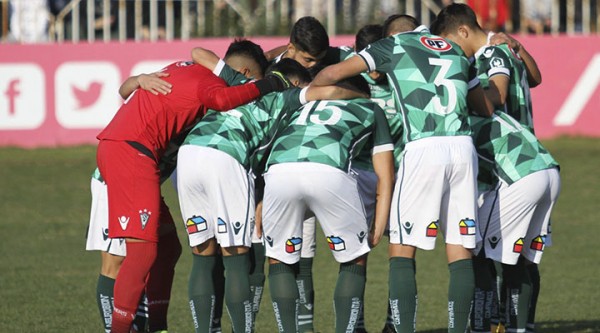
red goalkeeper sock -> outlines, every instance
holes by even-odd
[[[112,327],[111,332],[116,333],[129,333],[133,320],[135,316],[139,301],[146,284],[146,279],[151,268],[157,256],[157,243],[145,242],[127,242],[127,254],[120,269],[115,282],[114,291],[114,307],[112,319]]]

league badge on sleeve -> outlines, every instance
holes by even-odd
[[[186,221],[186,229],[188,234],[191,235],[202,231],[207,230],[207,223],[205,219],[203,217],[199,216],[193,216]]]
[[[329,247],[332,251],[342,251],[346,249],[344,240],[342,238],[335,236],[331,236],[327,237],[327,240]]]
[[[292,253],[300,251],[302,247],[302,238],[294,237],[292,237],[286,241],[285,249],[287,253]]]

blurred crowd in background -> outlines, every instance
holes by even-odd
[[[382,22],[387,16],[397,13],[408,13],[418,18],[425,24],[432,21],[439,10],[453,1],[448,0],[195,0],[0,0],[1,42],[35,43],[68,40],[72,41],[101,39],[105,41],[119,39],[151,40],[222,36],[267,35],[285,35],[298,17],[313,16],[324,23],[335,19],[334,23],[329,25],[330,34],[353,34],[357,28],[370,23]],[[475,10],[483,28],[490,31],[506,31],[512,33],[542,34],[547,33],[598,33],[598,0],[464,0]],[[333,16],[329,13],[333,7]]]

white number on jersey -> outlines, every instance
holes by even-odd
[[[442,106],[440,97],[438,96],[433,97],[433,104],[436,112],[442,114],[448,114],[454,111],[457,101],[457,95],[456,88],[454,84],[451,80],[447,79],[446,76],[452,64],[452,60],[446,59],[433,58],[429,58],[429,64],[435,66],[440,66],[440,69],[434,80],[435,87],[443,86],[447,89],[448,93],[448,103],[446,106]]]
[[[342,111],[339,107],[332,105],[327,105],[327,101],[319,101],[315,109],[313,111],[312,109],[316,101],[312,101],[304,106],[295,124],[298,125],[307,125],[307,119],[312,123],[322,125],[334,125],[341,119],[342,115]],[[321,119],[321,115],[323,114],[327,115],[327,112],[322,112],[326,110],[331,113],[328,118]],[[342,102],[343,105],[347,104],[346,102]]]

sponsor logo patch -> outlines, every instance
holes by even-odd
[[[335,236],[330,236],[326,238],[330,249],[334,251],[342,251],[346,249],[344,240],[342,238]]]
[[[437,237],[438,229],[438,221],[434,221],[429,224],[426,230],[426,236],[429,237]]]
[[[238,221],[233,224],[234,233],[237,235],[242,228],[243,226],[243,224]]]
[[[542,236],[540,235],[538,236],[532,240],[530,247],[532,249],[538,251],[543,251],[545,243],[545,236]]]
[[[220,233],[227,233],[227,225],[225,221],[223,219],[219,218],[218,217],[217,226],[217,232]]]
[[[489,243],[491,248],[494,249],[496,248],[500,240],[496,237],[495,236],[487,239]]]
[[[413,223],[407,221],[402,224],[402,226],[407,235],[410,235],[414,225]]]
[[[361,244],[363,243],[365,236],[366,238],[367,233],[363,231],[361,231],[357,236],[358,239]]]
[[[473,219],[465,218],[459,222],[460,234],[463,235],[475,235],[476,231],[476,224],[474,220]]]
[[[186,229],[188,234],[190,235],[203,231],[207,230],[207,223],[205,219],[203,217],[199,216],[193,216],[186,221]]]
[[[452,45],[445,40],[444,38],[440,37],[432,37],[424,36],[420,38],[420,42],[427,48],[435,51],[444,52],[449,50],[452,49]]]
[[[270,236],[266,236],[265,239],[269,246],[272,247],[273,245],[273,240]]]
[[[491,67],[496,68],[503,68],[505,67],[503,59],[497,57],[493,57],[490,61],[490,63]]]
[[[524,241],[523,238],[519,238],[514,244],[513,247],[513,252],[517,253],[521,253],[521,252],[523,248]]]
[[[287,253],[292,253],[300,251],[302,247],[302,239],[297,237],[291,237],[293,238],[287,240],[285,244],[285,249]]]

